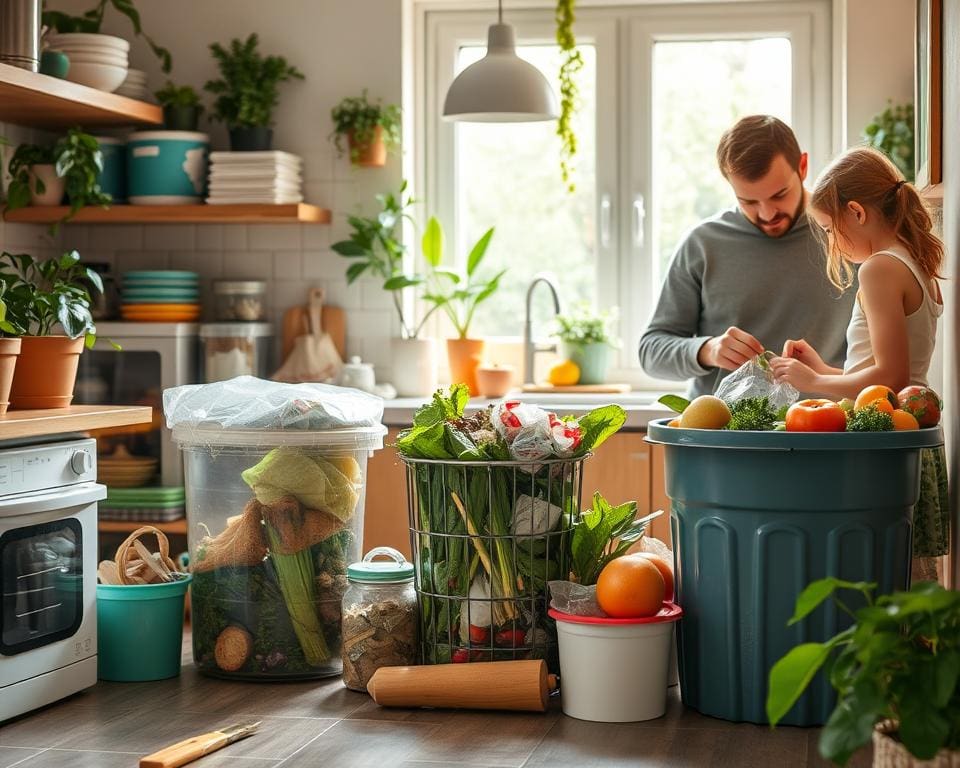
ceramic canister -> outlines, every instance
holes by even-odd
[[[123,202],[125,198],[126,175],[125,168],[126,164],[125,143],[123,139],[101,136],[96,137],[101,150],[103,162],[103,170],[98,174],[97,181],[102,191],[111,195],[113,202]]]
[[[180,131],[148,131],[129,134],[127,145],[127,193],[129,202],[133,204],[175,205],[201,202],[205,194],[210,137],[205,133]]]

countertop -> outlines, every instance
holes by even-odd
[[[506,397],[537,404],[560,415],[582,415],[598,406],[613,403],[622,405],[628,414],[624,429],[631,430],[644,430],[649,421],[671,415],[671,411],[656,401],[663,392],[651,392],[636,391],[624,394],[580,394],[569,395],[513,392]],[[392,427],[405,427],[410,425],[417,409],[428,402],[430,398],[398,398],[384,401],[383,423]],[[471,398],[467,411],[479,409],[499,401],[483,398]]]

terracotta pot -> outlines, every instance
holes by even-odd
[[[55,165],[50,164],[32,165],[28,170],[31,205],[36,206],[59,206],[64,198],[65,183],[64,179],[56,175]],[[36,190],[37,178],[44,184],[44,191],[40,194]]]
[[[467,386],[472,396],[479,394],[476,373],[482,359],[484,347],[484,341],[475,339],[447,339],[447,346],[448,359],[452,384],[462,383]]]
[[[480,366],[476,372],[479,394],[484,397],[494,399],[502,398],[509,392],[513,383],[514,370],[513,366]]]
[[[362,145],[356,141],[352,131],[348,133],[348,139],[351,161],[354,165],[365,167],[383,167],[386,163],[387,152],[385,143],[383,139],[383,128],[379,125],[374,128],[373,138],[367,143]]]
[[[38,409],[61,408],[69,406],[72,400],[80,356],[84,347],[84,338],[70,339],[65,336],[48,336],[40,337],[26,336],[21,339],[22,343],[20,355],[16,368],[10,398],[11,406],[16,409]]]
[[[897,732],[897,724],[891,721],[884,721],[876,726],[873,735],[873,768],[960,768],[960,751],[940,750],[931,761],[922,761],[915,758],[907,751],[903,744],[891,735]]]
[[[21,349],[21,338],[0,338],[0,415],[5,414],[9,405],[9,399],[17,358]]]

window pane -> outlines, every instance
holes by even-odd
[[[535,272],[552,270],[558,281],[562,301],[566,307],[579,300],[594,301],[596,284],[595,229],[595,168],[596,58],[594,46],[580,45],[585,64],[578,76],[581,107],[573,123],[579,146],[574,161],[575,193],[569,193],[560,176],[560,141],[556,133],[556,122],[492,124],[456,124],[457,257],[464,260],[471,247],[490,226],[497,228],[480,273],[486,278],[503,268],[509,268],[500,285],[500,290],[479,308],[471,328],[472,336],[521,336],[525,290]],[[562,56],[557,46],[520,46],[517,54],[539,68],[559,93],[558,76]],[[460,49],[458,72],[484,55],[485,47],[471,47]],[[553,315],[547,297],[537,296],[535,318],[539,325]]]
[[[789,124],[791,119],[791,43],[786,37],[765,39],[658,42],[654,45],[653,122],[653,167],[654,218],[652,224],[655,261],[653,287],[657,294],[666,267],[684,233],[699,221],[735,204],[735,200],[716,163],[716,147],[722,133],[743,116],[762,113],[774,115]]]

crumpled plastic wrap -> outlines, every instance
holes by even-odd
[[[524,494],[519,496],[515,502],[513,516],[511,523],[511,534],[518,535],[536,535],[545,534],[555,528],[562,514],[562,510],[558,506],[554,505],[543,499],[536,499],[528,495]]]
[[[596,585],[585,586],[574,582],[558,580],[548,582],[551,599],[550,606],[556,610],[571,615],[597,617],[605,617],[608,615],[600,609],[596,599]]]
[[[735,371],[723,379],[714,394],[730,406],[741,399],[753,397],[767,397],[770,405],[774,410],[778,410],[795,402],[799,397],[799,391],[788,382],[776,382],[767,362],[773,354],[768,351],[743,364]]]
[[[508,445],[512,459],[520,461],[536,461],[549,458],[565,458],[573,454],[580,442],[580,430],[577,421],[562,421],[555,414],[544,410],[538,406],[513,400],[505,400],[494,405],[491,420],[495,429]]]
[[[168,428],[183,427],[230,429],[234,430],[319,431],[358,427],[371,427],[380,425],[383,413],[383,399],[358,390],[316,383],[291,384],[269,381],[250,376],[241,376],[229,380],[207,384],[178,386],[163,392],[163,406]]]

